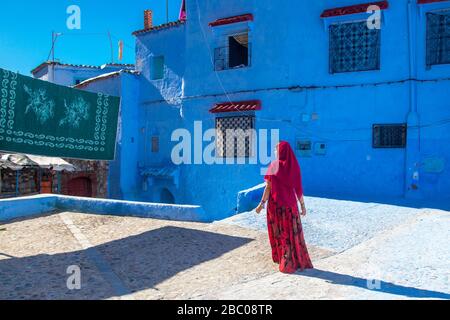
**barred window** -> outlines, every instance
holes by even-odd
[[[233,35],[227,36],[226,41],[226,45],[222,47],[215,48],[214,53],[215,70],[218,71],[229,69],[247,67],[250,65],[250,60],[251,46],[249,42],[249,35],[247,31],[243,33],[238,33]]]
[[[234,117],[230,117],[216,118],[216,157],[231,158],[243,157],[248,158],[252,156],[253,131],[254,127],[254,116],[238,116]]]
[[[375,70],[380,70],[380,56],[381,34],[380,29],[369,29],[366,21],[358,22],[333,24],[329,26],[330,42],[329,47],[330,73],[336,73],[362,71]]]
[[[406,148],[407,130],[407,124],[389,124],[387,125],[373,125],[373,148]]]
[[[450,10],[437,12],[431,12],[427,13],[426,59],[426,63],[428,69],[433,65],[446,64],[450,64]]]

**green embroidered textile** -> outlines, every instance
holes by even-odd
[[[0,69],[0,151],[58,157],[98,160],[114,160],[120,98],[106,95],[91,93],[54,84]]]

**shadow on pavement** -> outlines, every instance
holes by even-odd
[[[370,289],[368,284],[374,283],[367,279],[326,271],[315,269],[302,272],[296,272],[297,275],[325,280],[329,283],[337,285],[351,286],[376,292],[380,292],[412,298],[441,299],[450,299],[450,294],[411,287],[402,286],[380,280],[380,284],[379,289]]]
[[[205,231],[175,227],[164,227],[137,235],[113,241],[84,250],[50,255],[45,254],[20,258],[0,259],[0,299],[105,299],[151,288],[185,270],[202,263],[219,257],[224,254],[247,244],[254,239],[229,236]],[[66,272],[68,267],[74,265],[81,266],[81,290],[68,291],[66,283],[69,276]]]

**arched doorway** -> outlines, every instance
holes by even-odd
[[[160,199],[161,203],[168,204],[175,204],[175,199],[172,193],[166,188],[165,188],[161,190]]]
[[[76,178],[69,181],[67,191],[68,189],[68,195],[72,196],[87,197],[92,197],[92,183],[90,178],[84,177],[79,177],[81,178]]]

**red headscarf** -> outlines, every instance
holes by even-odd
[[[299,200],[303,194],[300,166],[292,149],[288,142],[282,141],[278,144],[278,159],[271,163],[264,179],[271,182],[271,197],[278,205],[288,207],[297,207],[297,200],[295,196],[296,194]]]

